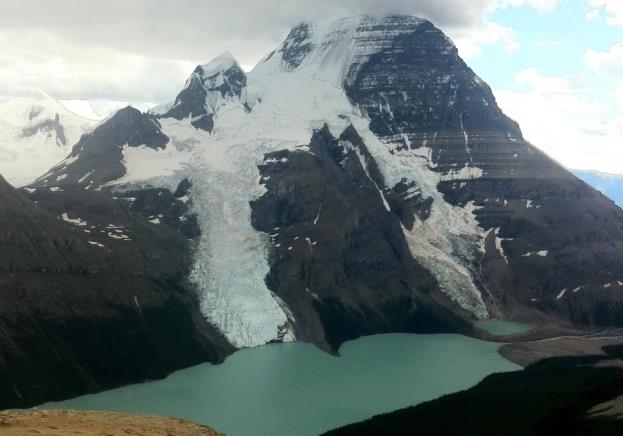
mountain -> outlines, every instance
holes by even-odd
[[[83,133],[90,129],[96,121],[85,118],[68,110],[59,102],[41,91],[39,91],[28,97],[0,98],[0,173],[11,183],[17,186],[21,186],[29,183],[67,155],[73,145]]]
[[[179,280],[162,288],[167,296],[176,289],[195,303],[184,306],[193,322],[205,322],[196,339],[213,349],[213,361],[235,348],[256,346],[273,341],[308,341],[334,353],[345,339],[382,332],[456,332],[483,336],[472,324],[474,319],[491,318],[585,328],[623,324],[623,210],[524,140],[518,125],[501,112],[489,87],[464,63],[453,43],[429,21],[410,16],[362,17],[299,25],[249,73],[245,73],[229,53],[195,69],[174,101],[145,114],[128,106],[98,125],[76,143],[67,157],[22,191],[36,206],[75,223],[97,221],[102,227],[92,243],[128,249],[128,264],[151,277],[164,273]],[[143,236],[108,230],[107,224],[145,229]],[[121,283],[115,288],[125,302],[134,291]],[[124,360],[140,368],[141,360],[130,355]],[[89,319],[97,323],[101,317],[89,313]],[[128,380],[120,376],[108,385]],[[162,254],[158,261],[142,260]]]

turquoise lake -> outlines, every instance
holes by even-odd
[[[205,424],[233,436],[262,435],[315,435],[335,427],[365,419],[373,415],[412,405],[473,386],[488,374],[521,368],[503,358],[496,353],[500,345],[453,334],[420,335],[408,334],[388,334],[365,337],[345,343],[340,350],[340,357],[328,355],[310,344],[300,343],[274,344],[238,351],[220,365],[204,364],[177,372],[162,380],[128,386],[62,402],[44,404],[39,408],[69,408],[83,410],[104,410],[178,417]]]

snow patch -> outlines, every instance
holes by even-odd
[[[503,238],[500,238],[498,235],[500,230],[499,226],[497,229],[496,227],[494,231],[495,237],[495,244],[496,248],[507,264],[509,263],[508,260],[507,256],[505,254],[502,244],[503,241],[507,239]]]
[[[86,226],[87,222],[78,217],[79,218],[71,218],[69,217],[67,212],[64,212],[61,216],[62,220],[75,225],[82,226]]]
[[[539,250],[541,251],[533,252],[529,252],[522,255],[522,257],[529,257],[535,255],[542,257],[544,257],[548,256],[549,252],[548,250]]]
[[[484,173],[482,169],[472,166],[466,165],[458,170],[450,170],[447,174],[442,174],[440,180],[442,181],[463,180],[467,180],[474,179],[482,177]]]

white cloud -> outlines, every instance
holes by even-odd
[[[619,0],[589,0],[589,5],[595,8],[600,8],[604,10],[606,15],[606,20],[607,24],[615,26],[623,26],[623,1]]]
[[[519,85],[531,87],[531,89],[540,93],[569,93],[571,90],[570,80],[560,76],[547,76],[543,75],[534,67],[529,67],[519,72],[516,77],[516,81]]]
[[[483,53],[483,46],[501,43],[506,51],[510,54],[520,47],[515,38],[516,33],[514,29],[489,21],[485,21],[482,27],[474,29],[468,35],[462,36],[460,35],[452,37],[455,43],[461,56],[466,59],[474,57]]]
[[[623,130],[620,125],[602,121],[603,114],[608,108],[592,101],[572,94],[554,94],[550,95],[535,91],[523,92],[496,90],[495,94],[500,107],[512,118],[519,122],[526,139],[568,168],[590,170],[597,170],[608,173],[623,174]]]
[[[391,13],[415,14],[431,20],[443,29],[452,30],[469,29],[480,26],[484,14],[493,0],[442,0],[424,1],[402,0],[316,0],[312,2],[305,0],[272,1],[260,0],[238,0],[234,3],[211,0],[178,0],[174,2],[166,0],[90,0],[86,2],[78,0],[58,0],[47,2],[32,0],[0,0],[0,29],[33,32],[43,29],[65,40],[91,47],[99,46],[150,57],[190,60],[194,63],[204,62],[227,49],[236,54],[242,63],[253,64],[283,39],[291,27],[301,21],[316,21],[338,16],[363,14],[380,15]]]
[[[489,14],[500,8],[528,6],[544,11],[554,9],[559,2],[554,0],[388,0],[381,2],[377,0],[290,0],[279,3],[279,7],[267,7],[267,0],[238,0],[233,8],[231,3],[201,0],[180,0],[173,2],[162,0],[91,0],[87,2],[76,0],[56,0],[52,2],[0,0],[0,94],[13,95],[28,93],[35,88],[40,88],[57,98],[66,100],[85,99],[96,100],[129,101],[134,104],[167,101],[176,94],[195,65],[205,62],[221,52],[229,50],[237,57],[243,68],[249,69],[284,38],[291,26],[302,20],[318,21],[336,15],[405,13],[418,15],[431,20],[455,41],[462,56],[468,58],[482,54],[487,46],[499,44],[510,54],[519,47],[514,29],[492,21]]]
[[[622,73],[623,75],[623,43],[614,44],[608,51],[598,51],[591,49],[588,50],[585,56],[585,60],[588,68],[594,72],[599,74],[610,75],[619,78]]]
[[[600,17],[600,13],[599,9],[590,9],[590,10],[586,12],[585,16],[586,20],[590,21]]]
[[[616,90],[614,95],[617,102],[619,104],[622,106],[623,106],[623,84],[616,89]]]
[[[431,20],[453,38],[458,38],[464,53],[468,56],[482,53],[482,46],[500,43],[511,53],[517,46],[512,29],[491,22],[485,17],[497,0],[434,0],[429,1],[391,0],[380,2],[376,0],[291,0],[280,2],[278,7],[267,7],[266,0],[238,0],[234,7],[231,3],[201,0],[134,0],[130,2],[126,0],[56,0],[52,2],[0,0],[0,94],[22,94],[34,88],[41,88],[53,96],[63,99],[87,98],[91,99],[104,98],[122,101],[159,101],[171,99],[195,66],[226,50],[231,51],[243,67],[248,69],[281,42],[291,27],[302,20],[317,21],[336,16],[360,14],[383,15],[390,13],[415,14]]]
[[[538,10],[543,11],[550,11],[556,8],[559,4],[559,0],[498,0],[498,7],[504,8],[505,7],[520,7],[526,5],[530,6]]]
[[[184,80],[195,65],[189,62],[141,56],[101,47],[84,47],[64,40],[52,34],[40,32],[22,34],[15,32],[0,31],[0,46],[4,47],[0,53],[0,95],[23,95],[40,88],[59,99],[87,98],[92,99],[113,99],[144,102],[170,98],[182,85]]]
[[[526,139],[564,165],[574,169],[597,170],[610,173],[623,173],[623,119],[619,116],[620,112],[616,107],[616,100],[623,101],[623,82],[618,92],[604,98],[596,98],[603,90],[599,89],[600,82],[594,82],[582,77],[567,77],[544,75],[537,68],[532,67],[519,71],[515,81],[527,91],[496,90],[495,94],[501,108],[519,123]]]
[[[562,41],[553,39],[541,39],[543,40],[539,40],[535,43],[538,48],[542,50],[555,50],[559,48],[562,44]]]
[[[100,120],[119,109],[130,105],[142,111],[147,111],[156,105],[155,103],[147,102],[100,100],[72,99],[60,100],[60,103],[66,108],[73,112],[89,119]]]

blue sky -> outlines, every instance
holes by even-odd
[[[509,0],[519,6],[499,6],[492,8],[485,15],[485,20],[505,30],[507,36],[479,46],[479,52],[469,55],[473,49],[464,50],[469,65],[492,87],[500,105],[509,115],[519,121],[526,138],[568,167],[622,174],[623,168],[623,0],[569,0],[533,1]]]
[[[586,18],[586,14],[593,9],[585,1],[575,0],[561,1],[553,10],[540,10],[528,5],[512,8],[499,9],[488,15],[490,20],[513,29],[518,48],[509,53],[500,43],[486,48],[484,53],[469,60],[472,66],[484,79],[498,87],[517,90],[523,90],[515,81],[516,74],[523,69],[537,65],[539,70],[544,75],[574,76],[588,73],[584,56],[589,49],[605,51],[618,42],[622,42],[623,33],[620,27],[606,25],[604,14],[590,20]]]

